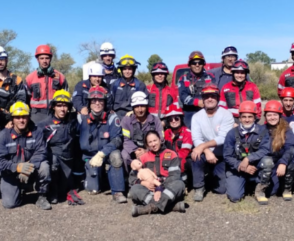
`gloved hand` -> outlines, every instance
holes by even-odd
[[[20,173],[25,174],[29,176],[30,174],[34,172],[34,165],[32,163],[26,162],[22,162],[24,163],[19,163],[17,166],[17,172]]]
[[[27,185],[29,177],[29,176],[25,174],[21,173],[18,175],[18,177],[21,183],[26,183]]]
[[[91,158],[90,163],[90,165],[95,167],[99,167],[101,166],[103,162],[103,157],[104,159],[105,155],[103,152],[99,151],[95,156]]]
[[[79,205],[84,205],[85,203],[77,193],[76,190],[71,190],[67,193],[67,197],[68,205],[74,205],[72,206]]]
[[[125,116],[131,116],[133,113],[133,111],[128,111],[130,112],[127,112]]]

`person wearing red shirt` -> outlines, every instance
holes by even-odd
[[[289,123],[293,121],[294,121],[294,110],[293,112],[294,104],[294,88],[290,87],[286,87],[281,91],[280,96],[281,102],[283,106],[283,110],[282,117]]]

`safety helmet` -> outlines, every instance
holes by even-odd
[[[51,57],[52,57],[52,53],[51,48],[47,45],[40,45],[36,48],[35,57],[38,57],[38,55],[45,54],[50,56]]]
[[[58,90],[54,93],[52,101],[57,102],[63,102],[71,104],[72,103],[71,100],[71,96],[69,92],[63,89],[59,90]]]
[[[122,68],[126,66],[129,66],[137,68],[138,64],[139,65],[141,64],[135,60],[134,57],[127,54],[121,57],[119,62],[117,63],[118,67],[118,68]]]
[[[237,47],[231,46],[229,46],[225,48],[224,49],[222,52],[222,58],[228,55],[235,55],[237,59],[238,57],[238,52],[236,48]]]
[[[0,46],[0,58],[8,58],[8,54],[2,46]]]
[[[246,62],[241,59],[240,59],[236,61],[235,62],[231,69],[232,72],[241,70],[242,72],[242,70],[245,71],[246,74],[250,73],[248,64],[246,63],[248,62]]]
[[[17,101],[17,102],[13,104],[10,108],[9,113],[10,111],[11,116],[29,116],[30,114],[30,109],[28,105],[23,102],[19,101]]]
[[[203,87],[201,91],[201,95],[210,94],[217,94],[219,97],[220,93],[220,92],[217,86],[211,83],[206,84],[204,87]]]
[[[114,55],[115,57],[116,53],[115,50],[112,44],[108,42],[105,42],[101,45],[100,50],[100,56],[107,55],[107,54],[112,55]]]
[[[288,97],[294,98],[294,88],[292,87],[286,87],[281,91],[280,96],[281,98]]]
[[[241,103],[239,109],[239,113],[248,113],[257,114],[257,108],[256,104],[252,101],[245,101]]]
[[[275,100],[271,100],[267,102],[264,108],[264,112],[275,112],[281,114],[283,113],[283,107],[281,103],[279,101]]]
[[[88,94],[88,99],[101,99],[106,100],[106,98],[107,90],[104,88],[100,86],[94,86],[96,87],[91,87]]]
[[[293,42],[290,49],[290,53],[293,52],[294,52],[294,44]]]
[[[103,76],[105,75],[105,71],[103,66],[102,65],[98,63],[93,63],[95,64],[90,65],[88,71],[88,75],[91,76]]]
[[[166,114],[165,116],[166,118],[172,116],[179,115],[183,116],[184,114],[183,110],[180,107],[178,102],[174,102],[174,103],[167,107],[166,110]]]
[[[132,107],[140,105],[148,105],[148,98],[146,94],[144,92],[140,91],[136,91],[131,97],[131,105]]]
[[[160,62],[153,64],[151,72],[151,74],[162,73],[168,75],[169,73],[168,68],[165,63],[161,62]]]
[[[190,67],[190,62],[195,59],[199,59],[204,61],[204,66],[206,63],[205,58],[203,54],[201,53],[203,52],[197,51],[193,51],[189,56],[188,64]]]

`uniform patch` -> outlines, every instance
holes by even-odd
[[[32,136],[32,132],[30,132],[32,131],[28,132],[27,137],[31,137]]]
[[[170,152],[166,152],[164,155],[164,159],[170,159],[172,155],[172,153]]]
[[[109,133],[107,132],[105,132],[103,136],[105,137],[103,138],[109,138]]]
[[[17,137],[15,134],[11,134],[11,138],[14,139],[18,138]]]
[[[87,88],[87,86],[84,82],[82,86],[82,87]]]
[[[115,120],[115,125],[118,127],[120,127],[120,120],[121,119],[117,118]]]

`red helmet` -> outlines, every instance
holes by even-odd
[[[100,86],[95,86],[97,87],[91,87],[88,94],[88,99],[101,99],[105,100],[106,98],[107,90],[104,88]]]
[[[280,96],[281,98],[288,97],[294,98],[294,88],[290,87],[287,87],[285,88],[281,91]]]
[[[169,74],[168,68],[167,68],[166,64],[162,62],[157,62],[159,63],[155,63],[152,67],[151,74],[161,73],[165,74]]]
[[[294,52],[294,44],[293,42],[290,49],[290,53],[293,52]]]
[[[217,86],[211,83],[207,83],[209,84],[206,84],[203,88],[201,92],[201,95],[210,94],[215,94],[220,95],[220,92]]]
[[[246,62],[241,59],[240,59],[236,61],[235,62],[231,69],[232,72],[240,70],[246,71],[244,72],[248,74],[250,71],[249,72],[249,67],[247,63],[248,62]]]
[[[51,56],[52,56],[52,52],[50,47],[47,45],[41,45],[36,48],[35,57],[38,57],[38,55],[45,54]]]
[[[174,102],[174,103],[167,107],[166,109],[166,113],[165,117],[167,117],[177,115],[184,115],[183,111],[180,107],[178,102]]]
[[[271,100],[267,102],[264,109],[264,112],[274,112],[282,114],[283,112],[283,107],[281,103],[279,101],[275,100]]]
[[[257,108],[256,104],[252,101],[245,101],[241,103],[239,109],[239,113],[248,113],[257,114]]]
[[[203,52],[198,51],[194,51],[190,54],[188,62],[188,65],[190,65],[190,62],[195,59],[199,59],[204,61],[204,66],[206,63],[205,58],[203,54],[201,53]]]

